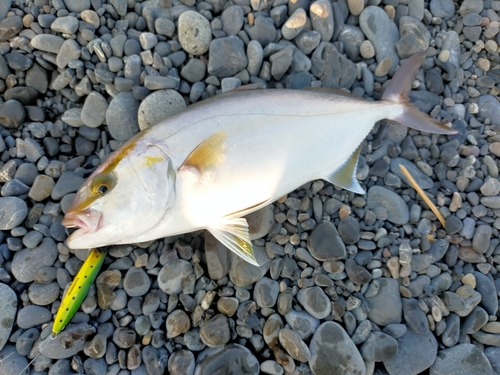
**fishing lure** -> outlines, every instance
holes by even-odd
[[[49,337],[52,340],[56,339],[59,333],[64,330],[73,317],[85,298],[90,288],[97,276],[107,254],[107,249],[93,248],[75,277],[62,301],[56,314],[51,334]],[[41,353],[40,351],[19,374],[23,374],[28,367],[32,364]],[[43,344],[47,345],[48,341]]]
[[[55,338],[66,326],[71,320],[82,303],[95,279],[103,263],[107,253],[107,250],[95,248],[92,250],[75,277],[68,291],[64,297],[57,312],[52,329],[51,338]]]

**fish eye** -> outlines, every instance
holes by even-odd
[[[106,193],[108,189],[108,186],[107,186],[103,184],[104,185],[100,185],[97,189],[97,192],[102,195]]]
[[[116,179],[111,175],[108,174],[104,175],[100,175],[95,178],[94,179],[91,183],[90,188],[92,194],[101,196],[106,194],[108,192],[114,187],[116,183]]]

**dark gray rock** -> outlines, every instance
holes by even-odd
[[[451,348],[439,351],[436,360],[429,370],[430,375],[494,375],[493,369],[485,354],[476,345],[468,344],[462,344]]]
[[[248,61],[245,54],[243,41],[235,36],[230,36],[228,37],[215,39],[210,44],[208,69],[208,73],[220,77],[229,77],[244,69],[247,65]]]
[[[365,360],[378,362],[390,360],[396,356],[398,351],[398,344],[395,338],[392,337],[387,334],[380,331],[376,331],[371,333],[360,349],[361,354]]]
[[[403,313],[404,319],[409,329],[416,333],[425,334],[429,331],[429,327],[426,315],[420,308],[416,299],[412,298],[402,298]]]
[[[480,304],[489,315],[495,315],[498,310],[498,299],[497,292],[494,281],[490,275],[485,275],[482,273],[474,270],[474,275],[476,279],[476,289],[482,297]]]
[[[368,318],[377,325],[384,326],[395,323],[400,323],[402,316],[402,303],[399,291],[399,286],[397,280],[386,278],[381,278],[372,281],[369,290],[372,289],[379,291],[374,297],[366,297],[369,309]]]
[[[364,362],[357,348],[354,344],[345,330],[338,324],[334,322],[326,322],[318,327],[311,340],[309,347],[311,355],[309,362],[309,366],[314,375],[341,374],[364,374],[366,369]]]
[[[338,88],[351,88],[357,75],[357,70],[354,64],[339,53],[332,43],[321,42],[314,52],[311,59],[311,73],[320,80],[322,81],[322,87]]]
[[[308,238],[308,244],[307,242],[308,249],[315,259],[322,261],[344,259],[346,256],[346,251],[345,246],[334,224],[330,222],[323,222],[316,226],[316,227]]]
[[[23,122],[25,118],[26,114],[25,110],[22,104],[19,101],[11,99],[6,101],[0,105],[0,125],[6,128],[18,128]]]

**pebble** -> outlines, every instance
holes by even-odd
[[[210,375],[222,368],[229,373],[238,373],[244,375],[258,375],[260,371],[260,366],[256,357],[244,346],[237,344],[228,344],[219,349],[207,349],[200,353],[195,370],[195,374],[200,375]]]
[[[258,305],[262,308],[269,307],[273,307],[277,300],[279,292],[279,283],[273,280],[266,277],[264,277],[255,283],[254,292],[254,299]]]
[[[435,361],[429,369],[429,373],[432,375],[442,375],[461,374],[465,375],[494,374],[492,367],[485,354],[477,346],[470,344],[461,344],[451,348],[445,349],[440,351]]]
[[[31,44],[33,48],[43,51],[51,53],[58,54],[62,47],[65,41],[64,39],[55,35],[45,34],[40,34],[42,35],[37,35],[31,39]]]
[[[0,355],[1,357],[2,350],[5,346],[9,338],[14,322],[13,316],[15,316],[17,309],[17,297],[14,291],[8,286],[2,283],[0,285],[0,298],[2,301],[2,309],[0,309],[0,321],[3,323],[0,326]]]
[[[309,9],[311,21],[312,26],[313,30],[319,33],[322,41],[331,41],[334,31],[334,23],[333,10],[330,2],[323,0],[317,0],[311,4]]]
[[[24,329],[28,329],[46,323],[52,319],[52,315],[49,310],[43,307],[34,305],[29,305],[20,309],[17,315],[17,319],[16,323],[20,328]]]
[[[320,324],[320,321],[312,316],[308,313],[304,311],[298,311],[291,309],[285,316],[286,321],[292,328],[296,332],[297,332],[302,340],[308,340],[316,330]]]
[[[369,308],[368,318],[377,325],[384,326],[401,322],[402,312],[402,301],[399,292],[399,287],[397,281],[393,279],[384,278],[380,278],[371,282],[370,288],[377,290],[377,294],[373,296],[366,296],[366,300]]]
[[[373,186],[368,190],[367,197],[367,206],[373,211],[384,209],[387,215],[387,220],[395,224],[403,225],[407,223],[409,219],[409,210],[406,204],[401,197],[388,189],[378,186]]]
[[[127,272],[123,280],[123,287],[128,296],[132,297],[143,296],[148,292],[151,285],[151,281],[145,271],[141,268],[131,267]]]
[[[346,251],[345,246],[335,226],[329,222],[323,222],[316,226],[316,227],[308,238],[307,245],[309,251],[314,258],[320,261],[336,260],[346,258]]]
[[[180,259],[175,259],[165,264],[160,271],[158,275],[158,284],[161,290],[168,294],[177,294],[181,293],[188,277],[193,273],[193,269],[192,265],[188,262],[184,260]]]
[[[327,296],[321,288],[315,286],[298,290],[300,291],[297,294],[297,298],[299,302],[310,315],[317,319],[323,319],[330,314],[331,310],[331,305],[330,301]]]
[[[309,349],[306,344],[302,340],[298,333],[293,330],[284,328],[279,333],[279,341],[281,345],[287,352],[291,357],[300,362],[305,362],[309,361],[311,355]]]
[[[480,272],[474,271],[474,275],[476,280],[476,288],[475,288],[482,298],[481,299],[480,305],[485,309],[488,314],[493,315],[498,311],[498,297],[497,299],[495,284],[492,278]]]
[[[207,69],[208,73],[220,78],[232,76],[242,70],[247,66],[248,60],[245,54],[243,41],[235,36],[227,36],[229,37],[220,38],[213,40],[210,44],[208,68]]]
[[[126,141],[139,132],[139,124],[137,115],[140,103],[136,100],[131,92],[122,92],[115,96],[111,101],[106,112],[106,123],[110,133],[113,138],[119,141]]]
[[[91,337],[95,334],[96,330],[95,328],[86,323],[70,324],[53,340],[46,340],[46,345],[40,346],[40,353],[46,357],[53,359],[69,358],[74,356],[85,348]]]
[[[166,322],[167,338],[174,338],[189,331],[191,327],[191,322],[189,316],[182,310],[175,310],[168,315]]]
[[[229,341],[230,337],[230,332],[227,317],[221,314],[218,314],[203,324],[200,329],[200,337],[204,344],[210,347],[217,347],[225,344]]]
[[[6,374],[18,374],[23,373],[28,365],[28,361],[25,356],[20,355],[17,351],[15,346],[11,345],[6,345],[0,352],[0,371]]]
[[[433,334],[429,331],[425,334],[417,334],[410,330],[408,330],[405,334],[396,340],[398,344],[398,352],[396,356],[390,360],[383,361],[385,367],[390,374],[401,374],[415,375],[420,374],[431,366],[435,361],[437,354],[437,342]]]
[[[311,340],[309,347],[311,356],[308,363],[313,374],[318,375],[323,375],[339,373],[344,373],[348,369],[351,374],[364,374],[366,369],[365,364],[357,348],[354,344],[345,330],[338,323],[332,322],[325,322],[318,327]]]
[[[68,16],[64,17],[57,17],[51,24],[50,28],[54,31],[67,34],[73,34],[77,31],[79,26],[79,22],[77,18],[72,16]]]
[[[177,113],[186,107],[186,104],[182,96],[176,91],[170,89],[166,90],[157,90],[146,97],[139,106],[137,118],[138,118],[138,124],[141,131],[154,125],[168,116]]]
[[[0,105],[0,125],[6,128],[18,128],[24,121],[26,116],[26,112],[24,108],[20,102],[16,100],[12,99],[6,101]]]
[[[82,108],[81,115],[81,121],[86,125],[92,128],[96,128],[103,123],[106,117],[106,112],[108,108],[108,104],[106,100],[99,92],[93,91],[87,97]]]
[[[15,253],[12,262],[12,272],[15,278],[20,281],[25,283],[32,282],[39,270],[43,268],[43,267],[52,266],[58,255],[56,244],[52,238],[46,237],[42,241],[38,246],[32,249],[26,248]]]
[[[22,199],[15,197],[0,197],[0,230],[9,230],[14,228],[21,224],[24,220],[28,214],[28,208],[26,204]]]
[[[390,360],[396,356],[398,351],[398,344],[395,338],[392,337],[387,334],[380,331],[376,331],[371,333],[363,344],[360,349],[361,354],[365,360],[370,361],[381,362]]]
[[[189,53],[196,56],[201,55],[212,49],[211,43],[212,39],[212,30],[209,21],[202,15],[194,11],[188,10],[180,15],[178,22],[178,30],[179,42],[184,50]]]

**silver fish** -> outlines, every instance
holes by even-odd
[[[207,228],[224,246],[252,264],[257,265],[244,216],[265,206],[311,180],[322,179],[359,194],[365,193],[354,176],[361,143],[378,120],[391,119],[415,129],[431,133],[452,134],[457,132],[419,111],[409,103],[407,96],[419,68],[425,57],[423,51],[405,61],[386,88],[381,101],[369,101],[344,92],[325,89],[315,90],[270,90],[240,89],[217,96],[193,105],[181,112],[136,135],[113,154],[91,175],[79,190],[63,222],[63,226],[77,228],[66,241],[70,248],[89,248],[117,244],[137,243]]]

